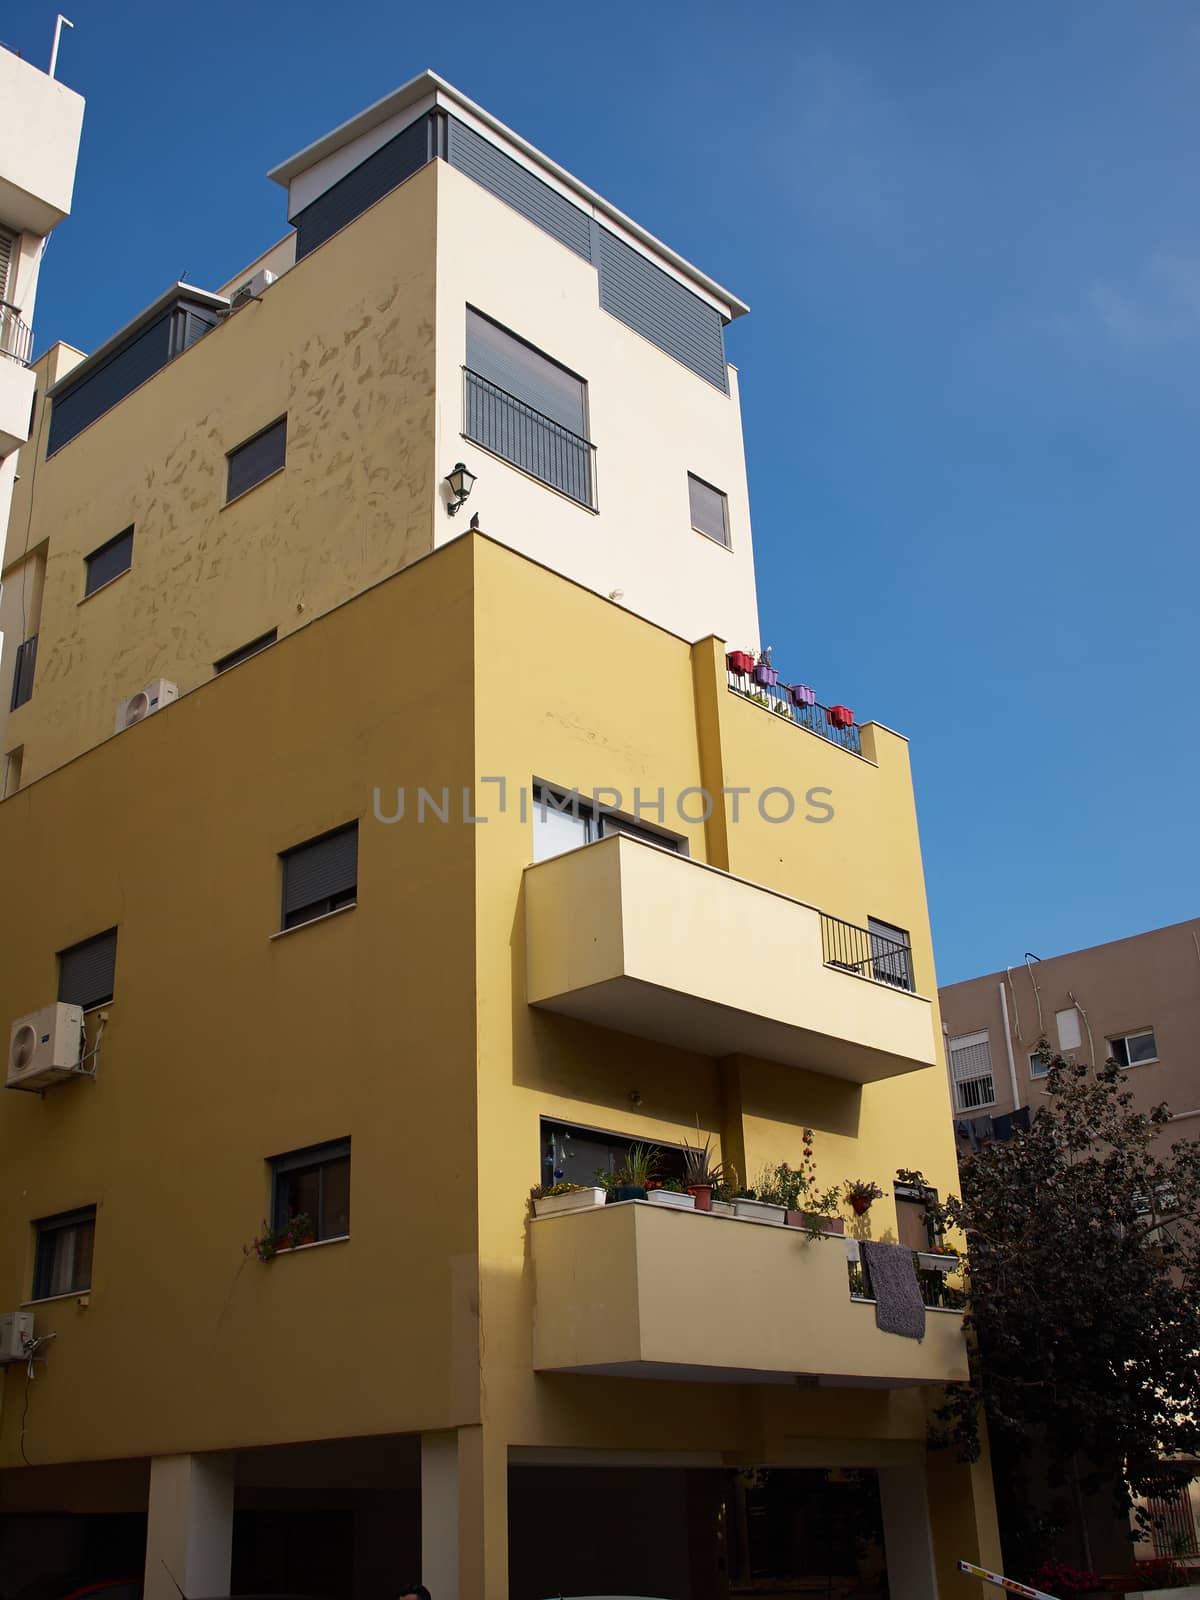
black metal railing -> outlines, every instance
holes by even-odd
[[[595,445],[469,369],[464,367],[464,436],[586,507],[595,510]]]
[[[33,337],[31,328],[21,317],[17,308],[8,302],[0,300],[0,352],[24,366],[29,366],[31,357]]]
[[[923,1304],[930,1309],[963,1310],[966,1303],[966,1294],[962,1288],[947,1281],[947,1276],[939,1269],[924,1268],[914,1259]],[[851,1299],[873,1301],[875,1297],[868,1267],[863,1260],[849,1260],[847,1264]]]
[[[16,653],[10,710],[15,710],[31,698],[36,661],[38,635],[35,634],[18,645]]]
[[[882,983],[911,992],[914,988],[910,944],[895,940],[821,912],[820,917],[824,964]]]
[[[841,725],[833,721],[829,708],[815,701],[805,704],[795,704],[784,685],[760,685],[750,673],[743,674],[727,669],[728,688],[780,717],[817,734],[843,749],[861,755],[860,731],[856,724]]]

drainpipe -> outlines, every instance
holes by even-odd
[[[1004,1028],[1005,1042],[1013,1101],[1013,1113],[1019,1108],[1019,1097],[1017,1079],[1005,988],[1003,981],[998,985]]]

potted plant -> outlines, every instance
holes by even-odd
[[[751,653],[743,651],[733,651],[728,653],[726,658],[728,670],[739,675],[749,675],[754,669],[754,659]]]
[[[704,1143],[693,1146],[685,1142],[683,1147],[684,1169],[684,1182],[687,1190],[693,1197],[697,1211],[711,1212],[714,1192],[721,1183],[723,1175],[721,1164],[712,1161],[711,1148],[711,1136],[706,1136]],[[697,1134],[699,1135],[699,1122],[697,1117]]]
[[[602,1206],[607,1198],[604,1186],[585,1186],[571,1182],[560,1182],[549,1186],[539,1185],[531,1188],[528,1205],[533,1216],[540,1217]]]
[[[254,1255],[259,1262],[267,1263],[278,1253],[277,1235],[264,1218],[259,1235],[243,1247],[244,1256]]]
[[[761,654],[753,669],[753,677],[755,682],[764,687],[775,687],[778,682],[778,671],[771,665],[771,650],[768,646]]]
[[[645,1200],[651,1183],[656,1179],[660,1168],[660,1154],[654,1147],[641,1143],[631,1145],[621,1168],[608,1174],[599,1169],[596,1174],[597,1179],[605,1189],[608,1201]]]
[[[776,1168],[764,1167],[754,1186],[741,1189],[735,1193],[733,1200],[735,1217],[760,1223],[780,1226],[784,1225],[786,1218],[786,1208],[783,1190],[778,1180]]]
[[[875,1200],[883,1197],[883,1190],[871,1180],[846,1180],[844,1188],[846,1202],[856,1216],[864,1216],[869,1210]]]
[[[827,708],[826,714],[827,722],[832,726],[839,729],[845,729],[853,726],[854,720],[853,712],[847,707],[840,705]]]
[[[686,1188],[683,1179],[672,1177],[665,1182],[649,1188],[647,1192],[647,1198],[652,1204],[690,1210],[695,1209],[695,1198]]]
[[[786,686],[787,694],[793,705],[802,710],[814,706],[816,702],[815,690],[807,686],[796,684]]]

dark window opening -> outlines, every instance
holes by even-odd
[[[108,1002],[113,998],[118,930],[114,928],[60,952],[58,956],[59,966],[58,1001],[80,1006],[85,1010]]]
[[[597,1173],[611,1173],[620,1171],[633,1145],[648,1144],[657,1152],[658,1166],[656,1182],[661,1185],[684,1178],[685,1170],[682,1147],[556,1122],[543,1118],[540,1125],[540,1142],[538,1183],[548,1186],[561,1182],[576,1183],[586,1187],[598,1183]]]
[[[690,516],[692,528],[729,549],[731,543],[729,528],[727,496],[720,490],[708,484],[693,474],[688,473],[688,481]]]
[[[273,1191],[272,1198],[272,1229],[283,1233],[296,1218],[308,1218],[316,1240],[348,1237],[350,1229],[350,1138],[345,1138],[272,1158]]]
[[[91,1284],[96,1207],[91,1206],[39,1220],[34,1224],[37,1234],[32,1298],[36,1300],[89,1290]]]
[[[253,437],[227,454],[227,504],[285,466],[287,421],[285,416],[278,419]]]
[[[347,826],[296,847],[283,854],[282,929],[294,927],[356,902],[357,888],[357,821]]]
[[[273,628],[257,638],[224,656],[214,663],[214,671],[219,674],[239,664],[266,649],[277,641],[277,630]]]
[[[134,528],[131,526],[86,557],[85,562],[86,573],[84,599],[131,568],[132,548]]]

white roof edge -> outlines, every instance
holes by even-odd
[[[62,388],[72,384],[102,362],[116,347],[142,326],[151,322],[175,300],[183,296],[217,309],[227,309],[230,303],[228,297],[216,294],[180,280],[165,291],[76,365],[46,391],[51,398]]]
[[[619,224],[626,231],[729,307],[732,320],[746,313],[750,307],[664,243],[432,70],[426,70],[269,171],[267,177],[285,188],[298,175],[354,139],[403,111],[406,107],[433,92],[440,102],[458,105],[501,136],[597,210]]]

